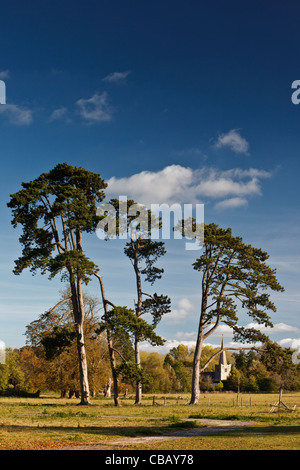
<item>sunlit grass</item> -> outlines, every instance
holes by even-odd
[[[129,437],[160,435],[168,432],[187,429],[200,426],[196,420],[200,418],[249,421],[254,425],[250,428],[232,431],[212,436],[188,437],[160,443],[139,445],[139,449],[251,449],[300,449],[300,393],[285,393],[282,400],[289,406],[296,404],[295,412],[283,411],[270,413],[271,406],[277,399],[276,394],[243,395],[239,397],[238,407],[235,394],[227,393],[201,394],[200,404],[196,406],[188,406],[188,395],[182,395],[180,399],[175,395],[170,395],[165,398],[161,395],[144,397],[142,405],[136,406],[132,397],[124,399],[121,407],[114,407],[112,399],[97,398],[92,400],[91,406],[78,406],[78,400],[61,399],[51,395],[38,398],[0,398],[0,449],[34,449],[57,448],[81,444],[108,444],[111,440]],[[183,422],[183,418],[189,418],[193,421]]]

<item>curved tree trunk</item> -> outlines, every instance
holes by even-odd
[[[199,331],[195,350],[193,363],[192,386],[190,404],[192,405],[196,405],[199,403],[200,393],[200,362],[202,350],[203,341],[201,329],[199,329]]]

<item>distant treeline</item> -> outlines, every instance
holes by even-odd
[[[28,345],[18,349],[8,349],[6,353],[6,364],[0,365],[0,395],[33,397],[38,396],[40,392],[52,391],[58,393],[63,397],[79,396],[76,346],[73,342],[51,356],[44,346],[36,346]],[[291,358],[292,352],[273,343],[262,351],[258,352],[253,351],[228,354],[228,359],[232,366],[231,373],[226,381],[216,383],[207,375],[201,377],[200,386],[202,391],[226,390],[246,392],[270,392],[277,391],[282,384],[286,390],[296,391],[300,390],[300,373],[299,366],[294,365]],[[166,393],[189,392],[191,385],[193,350],[182,344],[163,355],[156,352],[141,352],[142,367],[144,371],[144,393]],[[89,354],[89,379],[92,396],[103,395],[110,381],[111,373],[105,338],[100,336],[95,339],[89,339],[87,343]],[[134,393],[134,381],[130,381],[125,377],[121,377],[119,385],[121,394]],[[206,345],[203,352],[203,362],[218,350]],[[214,370],[217,360],[210,365],[210,371]],[[127,352],[123,350],[123,354],[130,354],[130,348],[127,344]]]

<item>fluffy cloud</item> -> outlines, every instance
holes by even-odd
[[[300,350],[300,338],[287,338],[280,341],[279,342],[280,346],[284,347],[282,348],[287,348],[296,349]]]
[[[66,107],[62,107],[55,109],[51,114],[48,121],[52,122],[55,121],[62,120],[66,122],[71,122],[70,118],[68,116],[68,111]]]
[[[247,154],[249,149],[249,144],[246,139],[241,136],[237,130],[233,129],[228,132],[229,133],[224,133],[219,136],[217,141],[215,144],[215,148],[222,148],[227,147],[229,148],[236,153],[240,153]]]
[[[181,298],[178,302],[175,309],[172,309],[170,313],[169,313],[164,316],[164,320],[168,323],[176,324],[179,323],[185,322],[188,316],[192,314],[193,314],[194,308],[193,304],[190,300],[186,298]]]
[[[82,118],[90,122],[98,122],[111,121],[113,114],[113,110],[111,106],[108,93],[104,91],[101,95],[95,93],[91,98],[87,99],[79,99],[76,103],[79,109],[79,113]]]
[[[183,344],[191,348],[195,347],[197,335],[197,331],[191,332],[187,332],[179,331],[175,334],[173,339],[168,339],[163,346],[157,346],[153,348],[149,343],[142,343],[140,349],[151,352],[154,350],[162,354],[168,353],[170,349]],[[229,348],[246,347],[244,343],[233,342],[233,331],[228,325],[220,325],[216,332],[209,337],[209,341],[205,341],[205,345],[214,347],[215,348],[220,346],[221,342],[221,337],[224,336],[225,346]],[[299,333],[299,328],[283,323],[276,323],[273,328],[267,327],[253,323],[246,324],[246,328],[255,328],[260,330],[264,333],[269,335],[282,333],[291,332]],[[284,348],[289,348],[297,350],[300,350],[300,338],[285,338],[277,341],[280,346]],[[261,343],[256,343],[247,345],[250,347],[254,346],[261,347]],[[164,321],[169,314],[164,317]]]
[[[249,203],[248,202],[246,199],[238,197],[234,197],[236,198],[232,198],[226,199],[218,203],[217,203],[215,207],[218,209],[227,209],[240,207],[245,206]]]
[[[111,73],[102,79],[103,81],[116,84],[119,84],[125,80],[130,73],[130,71],[125,71],[127,72],[115,72]]]
[[[267,327],[263,325],[259,325],[255,323],[250,323],[245,326],[248,328],[255,328],[266,334],[283,333],[290,331],[293,332],[299,332],[299,328],[283,323],[278,323],[273,325],[275,326],[271,327]]]
[[[108,180],[108,187],[106,191],[108,196],[112,196],[125,195],[141,203],[147,204],[164,203],[170,204],[175,203],[188,203],[205,202],[210,199],[215,200],[219,208],[223,209],[244,206],[247,202],[247,198],[253,196],[262,195],[261,186],[261,180],[271,176],[270,172],[253,168],[246,170],[237,168],[225,171],[220,170],[213,168],[204,168],[200,170],[194,170],[190,168],[174,164],[156,172],[150,171],[143,171],[128,177],[118,178],[113,177]]]
[[[187,189],[192,187],[193,183],[193,171],[189,168],[185,168],[178,165],[171,165],[157,172],[146,171],[127,177],[120,178],[118,179],[114,177],[108,180],[108,187],[105,193],[112,195],[121,195],[123,194],[132,197],[137,201],[141,203],[157,203],[164,202],[168,203],[172,202],[175,198],[184,193]]]
[[[27,125],[31,124],[33,120],[32,111],[26,108],[23,108],[14,104],[4,104],[0,106],[0,114],[7,118],[11,124],[19,126]]]

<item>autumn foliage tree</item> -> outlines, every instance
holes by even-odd
[[[62,396],[76,396],[80,393],[79,378],[78,357],[76,343],[76,331],[72,311],[72,303],[69,296],[70,292],[67,288],[62,294],[62,298],[55,307],[41,314],[38,318],[27,325],[25,334],[27,346],[21,352],[20,357],[22,368],[26,370],[31,383],[35,384],[38,377],[44,382],[42,388],[60,392]],[[103,391],[105,383],[110,375],[109,363],[105,339],[102,335],[95,334],[100,318],[99,314],[100,308],[98,299],[91,295],[84,293],[83,297],[85,310],[84,329],[85,345],[87,353],[87,359],[89,374],[89,387],[92,395]]]

